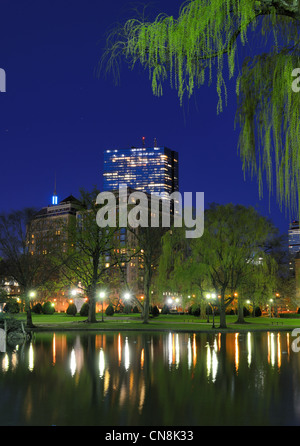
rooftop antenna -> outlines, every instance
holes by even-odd
[[[142,147],[145,147],[145,138],[143,135],[142,140]]]
[[[58,203],[58,198],[56,190],[56,174],[55,172],[54,188],[54,192],[52,198],[52,205],[57,205]]]
[[[155,137],[154,139],[154,147],[158,147],[157,143],[157,139]]]

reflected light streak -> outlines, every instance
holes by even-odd
[[[73,377],[76,371],[76,357],[74,347],[71,352],[70,364],[71,376]]]
[[[247,337],[247,341],[248,355],[247,360],[248,358],[248,367],[250,367],[252,359],[252,355],[251,338],[251,334],[252,333],[248,332]]]
[[[139,413],[141,413],[144,405],[145,397],[145,384],[143,380],[143,383],[141,385],[140,395],[139,402],[139,408],[138,406]]]
[[[239,337],[239,333],[235,333],[235,367],[237,372],[238,372],[239,364],[239,340],[238,342]]]
[[[2,370],[3,372],[7,372],[9,369],[9,358],[7,352],[3,358],[2,363]]]
[[[105,358],[103,349],[101,347],[99,355],[99,372],[100,378],[103,378],[105,370]]]
[[[217,352],[218,350],[217,338],[215,336],[214,345],[214,351]]]
[[[280,369],[281,365],[281,336],[279,332],[277,335],[277,356],[278,366]]]
[[[192,363],[192,353],[191,340],[189,336],[188,341],[188,347],[187,345],[188,351],[188,367],[190,370]]]
[[[218,367],[218,363],[217,352],[215,348],[215,345],[212,349],[209,344],[209,343],[206,344],[207,350],[207,378],[211,377],[213,383],[215,382],[217,374]]]
[[[29,352],[29,362],[28,367],[29,371],[33,371],[34,367],[34,352],[32,343],[30,343]]]
[[[128,339],[126,336],[125,342],[125,346],[124,350],[125,358],[124,363],[126,372],[129,368],[130,364],[130,355],[129,348]]]
[[[55,365],[56,361],[56,341],[55,332],[53,336],[52,349],[52,364]]]
[[[104,380],[104,395],[105,397],[109,389],[110,378],[110,374],[108,370],[105,371]]]
[[[120,367],[122,356],[122,348],[121,339],[121,335],[119,332],[118,337],[118,364]]]
[[[144,366],[144,361],[145,353],[143,348],[141,351],[141,361],[140,359],[141,370],[143,370]]]
[[[15,370],[18,364],[18,358],[17,353],[16,351],[12,353],[11,362],[11,366],[12,370]],[[18,350],[18,346],[16,346],[16,350]]]
[[[168,358],[169,365],[172,365],[172,335],[173,334],[169,333],[168,344],[168,352],[169,356],[168,354],[169,360]]]
[[[209,377],[211,372],[211,352],[210,347],[208,342],[207,345],[207,377]]]
[[[194,334],[193,337],[193,366],[195,367],[197,359],[197,353],[196,338],[196,334]]]
[[[218,361],[216,352],[217,351],[213,350],[212,357],[212,381],[215,382],[217,374],[218,365]]]
[[[275,342],[274,338],[274,334],[268,332],[268,361],[273,367],[275,363],[275,346],[274,342]]]
[[[180,349],[179,340],[179,336],[180,335],[176,334],[175,352],[175,358],[176,364],[176,368],[178,368],[180,361]]]

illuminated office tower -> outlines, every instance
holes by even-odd
[[[299,221],[294,221],[290,224],[288,233],[289,243],[289,252],[291,256],[295,256],[300,250],[300,236]]]
[[[129,188],[148,193],[160,194],[162,197],[179,190],[178,171],[178,153],[165,147],[156,147],[156,143],[155,146],[150,148],[142,147],[138,148],[134,147],[125,149],[117,149],[105,150],[104,155],[103,190],[107,191],[119,189],[119,185],[125,184]]]

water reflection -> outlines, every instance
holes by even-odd
[[[110,333],[90,334],[63,333],[49,334],[37,334],[31,343],[0,355],[0,424],[9,423],[9,413],[14,415],[14,424],[121,425],[165,425],[240,424],[270,424],[281,415],[280,423],[287,424],[285,417],[290,416],[293,424],[300,424],[300,356],[291,351],[291,337],[289,333],[249,333],[244,334],[232,333],[211,335],[179,333],[157,334]],[[5,394],[9,394],[10,410],[2,410]]]

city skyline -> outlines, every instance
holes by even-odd
[[[271,219],[282,233],[287,233],[290,220],[279,208],[275,195],[270,200],[270,213],[268,192],[265,188],[264,198],[260,200],[257,182],[248,175],[244,178],[241,161],[237,152],[238,130],[234,130],[235,100],[235,79],[231,81],[228,97],[228,105],[221,114],[217,115],[217,95],[213,87],[204,86],[181,108],[176,92],[165,83],[163,96],[159,98],[153,96],[147,73],[138,69],[132,72],[127,69],[126,64],[122,67],[120,85],[115,87],[113,76],[96,78],[95,71],[102,54],[107,32],[116,21],[123,21],[132,15],[131,3],[123,0],[115,0],[105,5],[78,0],[72,3],[72,9],[58,1],[41,8],[35,0],[28,6],[17,0],[13,5],[7,1],[2,5],[1,36],[5,44],[0,51],[0,65],[6,72],[6,93],[0,93],[0,142],[4,169],[0,181],[2,196],[0,211],[4,212],[29,206],[40,208],[50,203],[56,176],[58,197],[77,196],[80,188],[90,189],[95,185],[101,189],[101,168],[104,151],[111,147],[124,147],[139,146],[144,135],[146,147],[157,137],[158,146],[168,146],[180,154],[180,191],[205,192],[205,206],[212,202],[223,204],[230,202],[254,206],[264,215]],[[149,10],[152,15],[162,11],[177,16],[181,1],[164,0]]]

